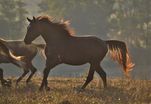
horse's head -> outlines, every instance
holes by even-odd
[[[68,37],[72,35],[73,33],[72,29],[71,29],[68,27],[69,23],[69,21],[65,21],[55,22],[54,19],[48,16],[40,16],[36,18],[34,16],[33,19],[31,19],[27,18],[27,19],[29,22],[29,24],[27,28],[27,32],[25,38],[24,37],[24,42],[27,44],[29,44],[35,39],[39,36],[41,35],[44,39],[46,41],[50,41],[51,38],[52,40],[56,39],[58,40],[59,39]]]
[[[41,28],[40,27],[39,22],[34,16],[33,19],[29,19],[27,16],[27,20],[29,21],[29,24],[27,28],[27,32],[25,38],[24,37],[24,42],[27,44],[31,44],[31,42],[39,36],[40,36],[41,32]]]

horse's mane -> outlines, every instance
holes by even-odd
[[[75,32],[74,31],[69,25],[70,25],[70,21],[68,19],[67,21],[61,20],[56,22],[56,19],[50,16],[44,15],[46,16],[38,16],[36,19],[36,20],[47,23],[51,24],[58,27],[58,28],[62,30],[68,35],[69,35],[73,36]]]

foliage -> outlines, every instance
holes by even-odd
[[[41,0],[40,4],[38,5],[40,9],[39,13],[43,14],[47,14],[58,18],[63,18],[71,20],[73,27],[74,27],[77,34],[96,35],[102,38],[106,38],[117,39],[123,40],[133,46],[137,47],[150,48],[151,40],[151,6],[150,8],[151,1],[145,0],[77,0]],[[0,34],[4,36],[5,34],[5,38],[19,38],[23,36],[19,34],[23,34],[25,29],[25,19],[27,12],[26,10],[31,10],[24,7],[30,7],[25,5],[29,5],[26,1],[20,0],[0,0],[0,29],[1,33]],[[31,1],[32,5],[33,4],[35,3]],[[35,9],[32,6],[31,9]]]
[[[151,6],[150,8],[151,1],[145,0],[77,0],[47,0],[43,0],[40,4],[41,12],[44,12],[50,15],[53,15],[58,17],[62,17],[71,18],[72,23],[77,30],[78,31],[83,34],[88,34],[97,35],[101,37],[102,38],[106,38],[108,37],[112,39],[118,39],[123,40],[132,45],[137,47],[141,47],[145,48],[150,47],[151,31],[151,17],[150,19],[151,13]]]
[[[27,13],[25,9],[23,8],[25,4],[20,0],[0,0],[0,32],[1,32],[0,34],[4,36],[5,36],[5,38],[11,39],[18,38],[22,36],[21,34],[23,34],[23,31],[25,27],[24,28],[25,20],[25,16]]]
[[[79,1],[75,0],[43,0],[40,5],[42,12],[45,12],[50,15],[54,15],[60,18],[66,18],[70,20],[72,24],[75,28],[78,36],[79,33],[83,35],[97,35],[101,37],[106,38],[106,34],[108,30],[107,25],[107,19],[110,13],[110,11],[112,4],[113,0],[77,0]],[[48,8],[43,8],[46,7]]]
[[[135,46],[140,47],[141,47],[145,48],[150,47],[151,40],[150,42],[151,36],[151,17],[150,19],[151,11],[151,6],[150,8],[151,1],[145,0],[116,0],[113,6],[113,12],[110,16],[110,37],[113,38],[113,37],[119,39],[125,40],[126,42],[130,43]]]

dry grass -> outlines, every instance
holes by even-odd
[[[137,80],[119,79],[121,78],[113,79],[108,79],[108,88],[106,89],[101,88],[97,87],[97,81],[93,80],[86,89],[85,91],[80,92],[78,91],[79,87],[83,84],[84,80],[83,78],[49,78],[49,85],[52,89],[48,92],[44,91],[45,92],[39,92],[38,89],[41,80],[40,78],[36,78],[32,80],[34,81],[28,85],[26,85],[24,81],[20,83],[20,85],[16,90],[13,86],[11,89],[4,88],[0,88],[0,104],[151,104],[151,81],[143,80]]]

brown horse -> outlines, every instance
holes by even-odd
[[[13,55],[18,56],[22,56],[23,58],[22,57],[22,62],[24,62],[24,65],[20,65],[13,62],[8,58],[7,57],[3,58],[0,59],[0,63],[12,63],[17,66],[23,68],[23,72],[24,71],[22,75],[17,79],[16,84],[17,86],[20,80],[21,81],[24,76],[30,71],[31,71],[31,73],[27,79],[26,81],[27,83],[29,82],[36,71],[37,69],[33,66],[32,61],[34,57],[35,57],[38,52],[41,53],[44,49],[45,48],[45,44],[38,44],[24,45],[26,44],[22,41],[18,40],[5,40],[1,38],[0,39],[0,43],[1,43],[7,47],[11,52]],[[2,55],[0,56],[1,58],[2,56]]]
[[[26,36],[25,37],[24,42],[27,44],[31,44],[32,41],[36,38],[41,35],[45,41],[46,45],[45,54],[47,58],[46,61],[46,66],[44,70],[44,75],[40,88],[41,91],[45,87],[46,90],[49,90],[47,79],[50,69],[54,68],[56,65],[64,63],[66,64],[75,65],[81,65],[86,63],[90,63],[90,68],[87,79],[83,86],[82,87],[83,90],[93,78],[94,73],[95,71],[99,74],[103,81],[104,87],[108,86],[107,85],[106,78],[106,74],[100,64],[103,59],[109,50],[114,60],[118,61],[123,67],[123,68],[126,74],[127,73],[133,68],[134,64],[132,63],[128,53],[127,48],[125,43],[121,41],[113,40],[104,41],[98,38],[93,36],[85,37],[78,37],[73,35],[73,33],[69,27],[68,22],[62,22],[64,21],[58,22],[54,22],[53,19],[48,16],[39,16],[39,17],[31,19],[27,18],[30,23],[28,27]]]

